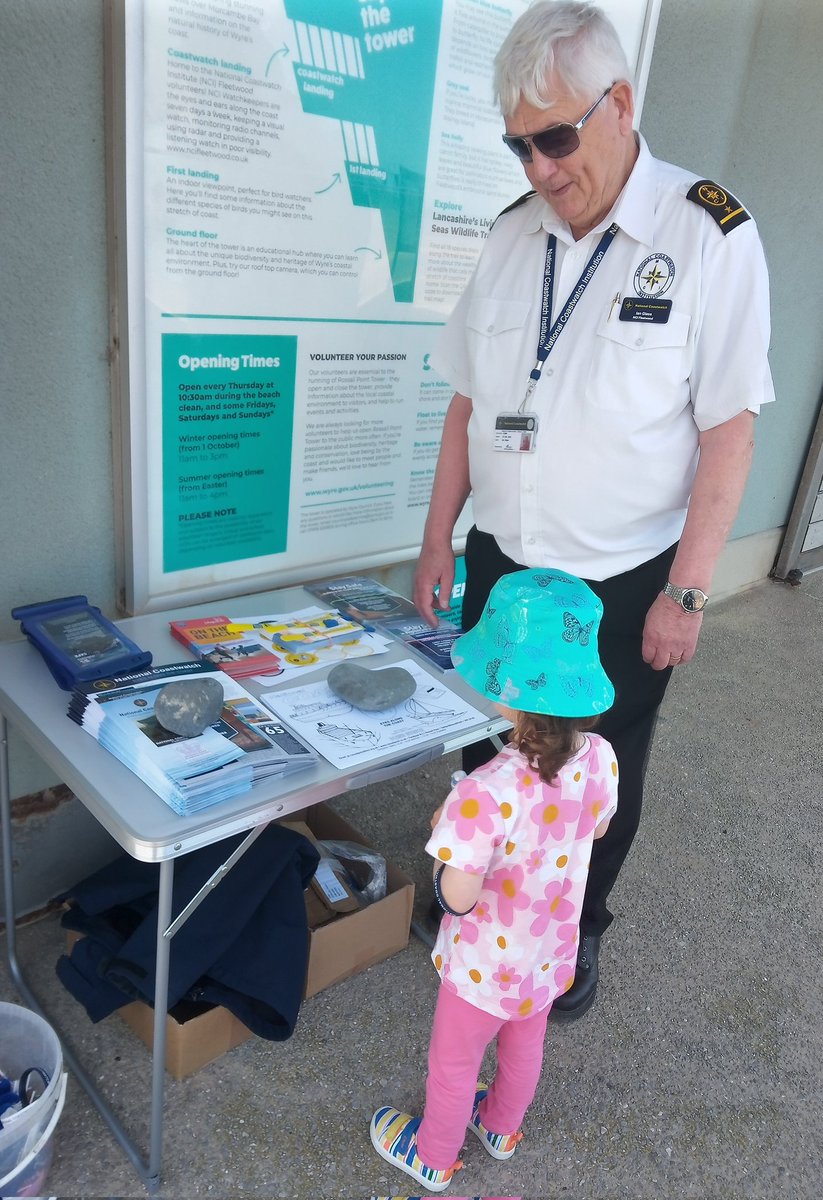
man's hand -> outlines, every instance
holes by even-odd
[[[472,410],[471,399],[455,392],[447,411],[421,551],[415,575],[413,599],[419,613],[433,629],[439,620],[434,614],[435,606],[448,612],[454,580],[455,568],[452,540],[454,528],[470,492],[468,457],[468,425]],[[439,595],[435,596],[434,590],[439,584]]]
[[[433,831],[439,821],[441,815],[443,810],[444,804],[441,804],[435,811],[432,817],[430,823]]]
[[[434,607],[449,611],[455,572],[455,558],[450,545],[439,550],[429,549],[424,545],[419,558],[414,578],[413,601],[418,611],[432,628],[436,628],[439,619],[434,613]],[[435,594],[435,588],[439,584],[439,593]]]
[[[745,411],[725,422],[699,433],[700,454],[691,492],[686,520],[668,576],[677,585],[694,586],[710,592],[714,567],[721,552],[738,509],[752,457],[754,415],[749,411]],[[689,662],[694,655],[701,629],[703,613],[690,614],[683,611],[677,603],[661,593],[649,609],[645,623],[642,650],[642,658],[656,670]]]
[[[642,647],[642,658],[656,671],[690,662],[695,653],[702,624],[703,613],[691,614],[684,612],[677,603],[661,593],[656,599],[649,610],[645,622]]]

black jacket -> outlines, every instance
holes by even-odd
[[[314,846],[298,832],[273,824],[266,829],[175,934],[170,947],[169,1009],[187,1001],[225,1006],[259,1037],[282,1041],[293,1033],[302,996],[308,960],[308,936],[304,892],[320,858]],[[62,924],[85,935],[57,963],[57,974],[69,991],[81,1002],[94,1022],[135,999],[153,1004],[159,868],[124,855],[72,888],[63,898],[71,902]],[[175,864],[172,911],[173,919],[234,850],[245,835],[239,835],[181,857]]]

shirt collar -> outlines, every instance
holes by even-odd
[[[653,157],[643,136],[638,134],[639,154],[628,180],[611,211],[592,233],[603,232],[613,221],[631,238],[649,247],[653,246],[656,187]],[[541,230],[555,234],[562,242],[571,243],[573,239],[567,223],[559,219],[549,204],[542,199],[530,215],[524,231],[528,233],[535,233]]]

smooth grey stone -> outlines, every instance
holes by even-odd
[[[185,737],[198,736],[219,718],[224,702],[224,692],[220,682],[212,678],[173,681],[165,685],[158,693],[155,704],[155,716],[160,725],[170,732]]]
[[[334,694],[360,709],[367,711],[383,711],[400,703],[414,694],[417,686],[414,677],[402,667],[388,667],[380,669],[369,669],[352,662],[343,662],[333,667],[329,673],[327,683]]]

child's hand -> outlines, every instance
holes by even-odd
[[[433,815],[430,824],[433,831],[439,821],[444,806],[442,803],[436,810]]]

